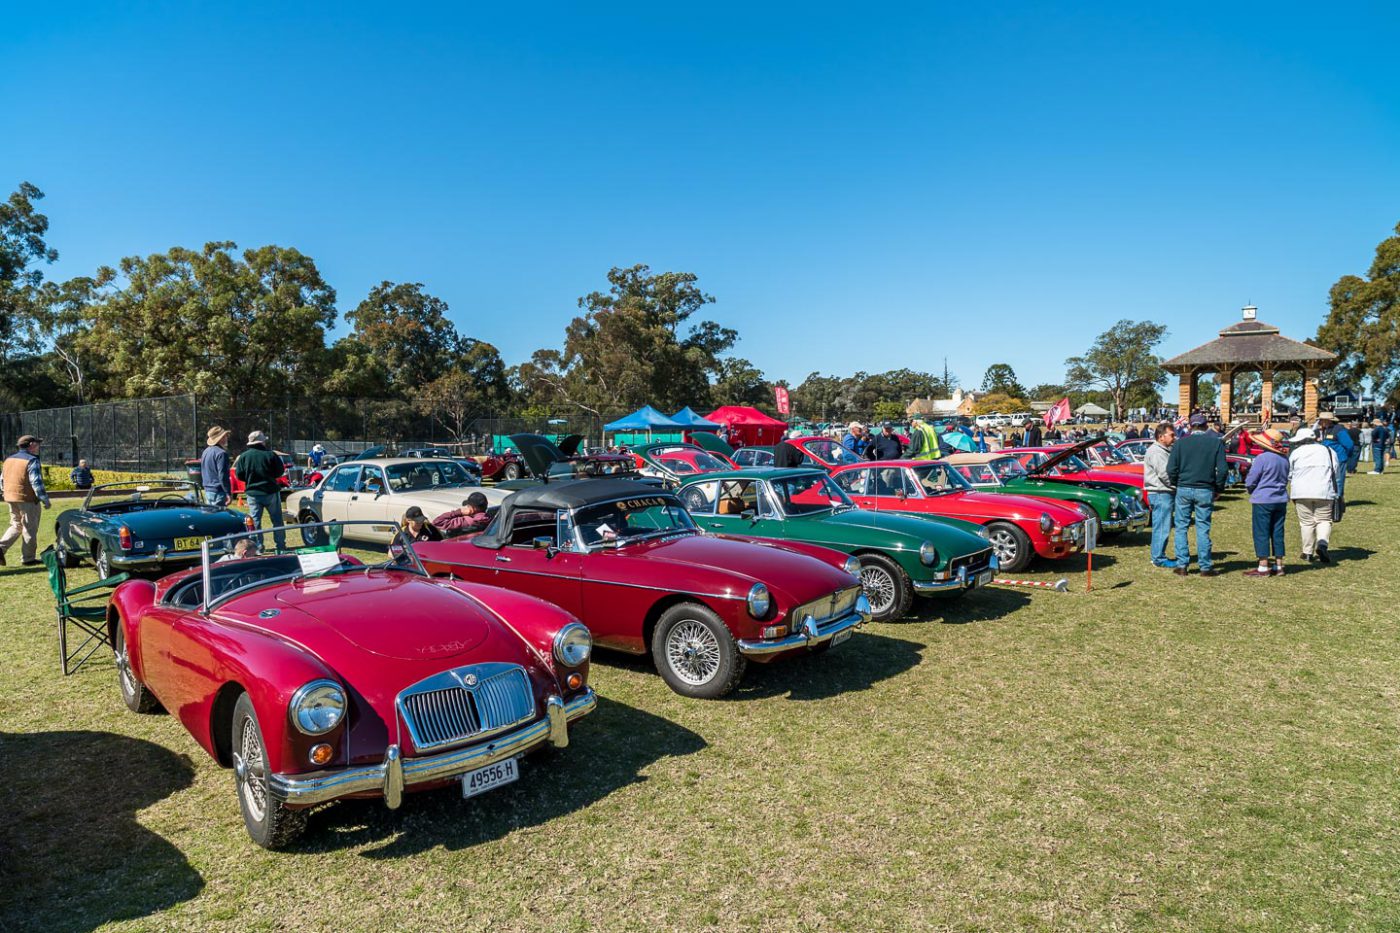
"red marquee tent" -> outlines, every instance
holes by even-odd
[[[778,444],[788,427],[788,423],[769,416],[750,406],[723,406],[704,417],[708,420],[725,426],[728,439],[732,446],[759,446]]]

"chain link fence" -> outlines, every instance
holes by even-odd
[[[454,425],[445,418],[398,399],[291,398],[278,405],[248,408],[222,400],[180,395],[0,414],[0,450],[12,451],[19,437],[27,433],[44,438],[43,460],[52,464],[72,465],[85,458],[91,468],[136,472],[178,472],[204,448],[209,427],[217,426],[231,430],[229,453],[237,455],[254,429],[267,432],[273,448],[301,458],[317,443],[341,458],[378,445],[399,451],[420,447],[442,447],[465,457],[497,452],[509,445],[508,435],[525,432],[553,435],[582,434],[590,445],[602,444],[602,425],[621,416],[622,412],[594,416],[587,414],[538,418],[484,416]]]

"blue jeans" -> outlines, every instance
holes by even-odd
[[[221,508],[229,505],[229,496],[221,489],[205,487],[204,490],[208,504]]]
[[[1256,503],[1252,505],[1252,528],[1256,557],[1262,561],[1271,557],[1280,558],[1284,557],[1284,530],[1287,513],[1287,502],[1281,503]]]
[[[1353,449],[1348,458],[1346,465],[1346,472],[1353,473],[1357,471],[1361,453],[1361,449],[1358,443]]]
[[[1188,530],[1193,514],[1195,521],[1198,564],[1202,571],[1211,569],[1211,519],[1213,507],[1214,493],[1212,489],[1183,487],[1177,490],[1174,510],[1176,566],[1183,568],[1189,567],[1190,555],[1188,540]]]
[[[262,494],[244,493],[255,530],[263,527],[262,517],[265,511],[270,517],[270,522],[273,527],[276,548],[281,551],[286,549],[285,535],[282,530],[284,523],[281,497],[278,493]]]
[[[1154,565],[1168,566],[1175,562],[1169,560],[1165,554],[1168,541],[1171,536],[1175,502],[1175,494],[1168,492],[1150,492],[1148,496],[1148,503],[1151,510],[1151,560]]]
[[[1388,445],[1377,444],[1373,444],[1373,469],[1379,472],[1384,472]]]

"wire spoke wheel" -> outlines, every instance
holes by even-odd
[[[712,680],[720,667],[721,660],[719,643],[713,632],[698,620],[686,619],[676,624],[671,630],[666,641],[666,658],[671,670],[684,682],[693,686],[701,686]]]
[[[863,565],[860,573],[862,588],[870,604],[872,614],[878,616],[890,611],[896,599],[896,583],[887,569],[877,565]]]
[[[239,728],[239,746],[242,766],[239,784],[239,789],[250,814],[254,820],[261,822],[266,818],[267,810],[266,788],[264,783],[266,763],[262,741],[256,722],[250,717],[244,716],[241,720]]]

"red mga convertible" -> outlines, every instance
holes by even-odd
[[[735,687],[749,660],[760,663],[841,643],[870,618],[870,606],[859,585],[859,560],[826,548],[792,542],[739,541],[701,533],[676,496],[634,480],[602,478],[550,483],[516,492],[504,501],[490,527],[476,536],[415,545],[430,572],[513,589],[552,602],[587,623],[599,645],[633,654],[649,653],[670,688],[689,697],[716,698]]]
[[[305,827],[308,808],[343,797],[382,797],[390,808],[398,807],[405,791],[457,784],[466,798],[519,778],[521,756],[540,747],[568,745],[569,722],[594,710],[596,698],[587,684],[591,639],[585,627],[556,606],[506,590],[429,577],[406,539],[400,537],[385,562],[368,567],[338,549],[342,532],[348,523],[287,527],[307,541],[330,537],[329,544],[275,552],[267,529],[215,541],[240,558],[212,559],[207,541],[200,567],[152,581],[132,579],[115,588],[108,613],[123,701],[135,713],[166,707],[219,763],[232,769],[245,826],[255,843],[272,849],[293,841]]]

